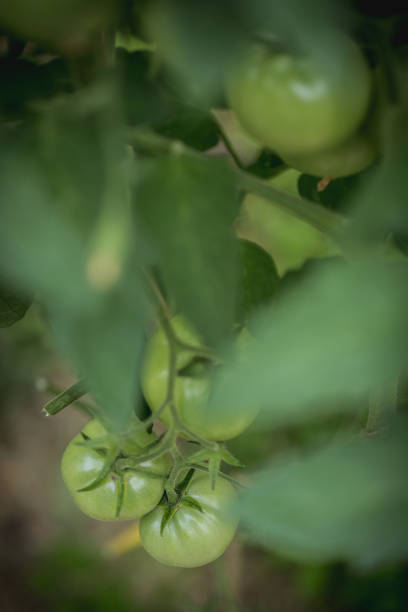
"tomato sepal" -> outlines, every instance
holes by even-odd
[[[190,496],[185,496],[181,499],[180,504],[185,506],[188,507],[197,509],[198,511],[203,512],[203,509],[200,503],[192,497]]]
[[[115,462],[118,456],[118,448],[114,448],[108,452],[103,466],[101,470],[95,479],[88,485],[77,490],[77,492],[86,492],[91,491],[101,486],[106,479],[111,473],[113,470]]]

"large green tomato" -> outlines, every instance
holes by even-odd
[[[236,414],[233,419],[229,415],[225,416],[221,413],[207,412],[207,399],[210,393],[211,377],[207,364],[199,361],[195,363],[196,357],[193,352],[177,347],[176,364],[177,372],[174,391],[175,407],[183,423],[194,432],[209,440],[218,441],[230,439],[238,435],[248,427],[258,413],[258,408],[250,405],[247,410]],[[146,399],[152,411],[157,411],[162,405],[166,397],[169,377],[169,346],[163,329],[159,328],[150,339],[146,351],[142,375],[142,388]],[[201,338],[181,316],[174,316],[171,323],[176,334],[183,342],[198,346],[202,345]],[[245,344],[248,340],[248,332],[243,330],[237,340],[237,347],[241,354],[245,354]],[[160,415],[160,419],[169,427],[171,421],[170,410],[166,408]]]
[[[153,511],[143,517],[140,522],[140,533],[142,545],[149,554],[163,564],[188,568],[201,566],[213,561],[223,554],[233,538],[237,527],[238,519],[227,514],[228,507],[236,502],[237,497],[233,486],[219,476],[214,490],[212,491],[209,476],[204,474],[194,476],[185,494],[191,497],[200,504],[202,510],[180,504],[175,514],[165,526],[162,534],[160,533],[162,517],[166,507],[162,505],[157,506]]]
[[[374,139],[365,134],[355,136],[334,148],[328,150],[306,155],[298,154],[284,155],[283,158],[286,164],[303,173],[320,177],[338,178],[348,176],[362,171],[372,164],[376,159],[378,152]]]
[[[104,457],[102,453],[88,447],[77,445],[85,438],[79,433],[68,445],[63,455],[61,465],[62,475],[67,487],[78,507],[87,515],[95,519],[104,520],[123,520],[136,519],[149,512],[159,503],[164,491],[164,483],[169,471],[169,461],[166,455],[152,461],[143,462],[138,467],[163,476],[163,478],[156,478],[140,472],[126,470],[123,474],[124,484],[124,491],[123,502],[119,516],[116,518],[116,508],[118,496],[118,475],[112,471],[97,488],[87,491],[78,491],[93,482],[101,471],[104,465]],[[83,428],[82,433],[90,439],[106,436],[106,430],[98,421],[92,420]],[[140,450],[155,440],[155,435],[141,431],[135,436],[136,444],[140,446]]]
[[[328,65],[322,59],[319,63],[316,58],[279,52],[264,44],[253,44],[247,51],[242,61],[227,79],[226,90],[231,107],[249,133],[263,144],[275,150],[279,155],[290,154],[307,154],[334,147],[351,136],[361,123],[368,110],[371,96],[371,75],[367,64],[358,46],[349,37],[337,34],[337,61]]]

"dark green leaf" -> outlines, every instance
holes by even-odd
[[[238,318],[239,322],[245,322],[253,312],[270,301],[279,289],[280,281],[276,267],[273,260],[269,254],[256,244],[245,240],[240,240],[241,256],[241,280],[239,293]]]
[[[65,62],[57,58],[42,65],[24,59],[0,60],[0,108],[4,114],[10,118],[21,118],[24,114],[33,113],[36,104],[57,94],[67,93],[73,89]]]
[[[209,149],[217,144],[219,138],[217,126],[211,114],[205,111],[188,107],[181,107],[174,113],[163,123],[156,128],[159,133],[171,139],[180,140],[190,147],[203,151]]]
[[[2,283],[0,287],[0,327],[7,327],[12,325],[24,317],[25,314],[32,302],[32,298],[25,296]]]
[[[116,50],[116,66],[120,79],[120,96],[126,121],[130,125],[145,123],[160,123],[172,115],[174,102],[169,96],[160,81],[160,76],[153,68],[154,54],[146,51],[141,51],[130,53],[121,49]]]
[[[263,178],[268,178],[272,176],[276,173],[277,168],[283,165],[282,160],[274,153],[268,149],[264,149],[261,153],[257,160],[252,164],[245,169],[249,172]]]
[[[321,190],[319,190],[320,179],[314,176],[303,174],[299,177],[298,186],[299,194],[303,197],[321,204],[330,209],[336,211],[341,212],[346,211],[353,197],[366,179],[368,174],[372,174],[373,170],[371,167],[370,170],[359,174],[343,178],[332,180]]]
[[[135,195],[136,208],[154,245],[157,260],[167,288],[175,296],[178,307],[203,335],[210,345],[218,342],[232,326],[237,282],[237,247],[232,228],[238,205],[234,175],[226,162],[220,160],[188,157],[176,154],[145,163]]]

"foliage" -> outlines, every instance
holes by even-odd
[[[408,430],[400,395],[407,368],[408,295],[406,170],[408,158],[407,42],[402,35],[403,14],[372,15],[359,3],[334,3],[327,0],[244,1],[214,0],[196,5],[186,0],[61,2],[18,0],[0,8],[0,327],[19,322],[34,297],[52,331],[55,344],[93,398],[92,415],[103,424],[117,461],[128,460],[131,468],[168,454],[172,460],[161,501],[168,524],[180,506],[180,488],[192,469],[209,474],[212,491],[221,478],[241,490],[231,469],[241,465],[221,440],[208,439],[187,426],[176,410],[175,379],[186,374],[176,363],[180,348],[211,372],[205,407],[209,419],[233,420],[247,411],[261,411],[255,425],[266,432],[329,424],[322,439],[312,442],[305,457],[292,440],[282,455],[266,457],[258,471],[246,474],[247,486],[236,505],[242,516],[242,534],[262,545],[298,559],[339,559],[366,566],[407,557],[408,532],[403,518],[407,503],[403,471]],[[303,166],[318,176],[302,174],[303,160],[288,169],[275,145],[270,127],[305,124],[302,106],[277,107],[256,118],[257,132],[246,139],[234,129],[224,89],[227,76],[237,70],[249,40],[263,44],[264,52],[309,59],[318,80],[329,74],[335,94],[330,107],[336,130],[355,96],[343,74],[350,75],[335,26],[352,39],[360,60],[355,75],[370,73],[371,89],[362,83],[364,98],[347,131],[347,160],[328,177],[320,172],[342,137],[321,140],[323,164]],[[167,381],[164,402],[144,422],[141,380],[146,341],[159,323],[167,343]],[[377,155],[356,165],[348,147],[370,123]],[[166,410],[168,429],[153,447],[141,451],[134,440]],[[200,343],[184,341],[172,326],[173,315],[181,314],[199,334]],[[244,351],[236,350],[236,334],[244,328],[250,338]],[[57,412],[82,394],[66,392],[59,400]],[[105,462],[93,485],[97,488],[112,466]],[[83,440],[92,455],[99,441]],[[196,443],[189,455],[180,440]],[[296,122],[284,114],[297,107]],[[252,101],[252,92],[247,89],[237,93]],[[197,513],[186,483],[183,491]],[[311,111],[319,127],[319,106]],[[288,140],[303,138],[301,128]]]

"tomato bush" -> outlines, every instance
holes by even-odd
[[[189,428],[204,438],[217,441],[230,439],[242,433],[254,419],[259,410],[258,406],[250,406],[232,418],[224,418],[219,414],[210,415],[207,410],[207,403],[211,385],[211,368],[214,373],[214,365],[208,360],[196,356],[193,350],[186,350],[181,346],[176,349],[176,363],[177,375],[175,381],[174,395],[175,407],[183,423]],[[152,411],[159,410],[166,398],[169,379],[169,343],[163,328],[159,328],[153,335],[147,347],[142,374],[142,386],[144,394]],[[182,316],[175,316],[171,321],[174,331],[181,341],[199,348],[202,344],[200,337]],[[237,347],[241,354],[245,354],[245,345],[248,332],[243,331],[237,340]],[[159,417],[168,427],[171,422],[170,410],[167,406]]]
[[[276,51],[265,44],[255,44],[244,52],[242,62],[227,80],[227,93],[231,106],[248,132],[263,144],[282,154],[312,154],[338,145],[352,135],[367,114],[371,95],[371,74],[359,47],[348,37],[338,35],[339,59],[335,70],[316,58]]]
[[[94,420],[86,425],[80,433],[71,440],[63,454],[61,468],[64,481],[77,506],[86,514],[95,519],[108,521],[117,519],[124,520],[136,519],[152,510],[160,500],[164,491],[164,483],[169,470],[169,460],[165,457],[161,457],[155,460],[140,463],[137,470],[128,469],[122,472],[113,467],[98,486],[90,490],[81,490],[90,486],[100,474],[105,464],[105,459],[109,449],[104,448],[101,441],[101,449],[87,447],[80,444],[90,440],[101,438],[107,434],[105,429],[98,421]],[[154,441],[155,436],[140,432],[136,435],[135,444],[140,450]],[[118,503],[118,498],[120,494],[120,481],[123,477],[123,500],[117,517]]]
[[[27,377],[39,377],[38,389],[50,395],[44,411],[53,416],[72,404],[93,419],[68,445],[62,459],[62,476],[77,506],[87,515],[100,520],[140,520],[144,549],[166,564],[192,568],[218,558],[234,536],[238,519],[224,513],[224,506],[237,505],[246,538],[297,559],[342,560],[363,566],[394,561],[408,555],[406,475],[408,427],[403,413],[406,397],[408,292],[406,166],[408,146],[408,114],[406,17],[368,18],[356,3],[290,0],[267,2],[104,1],[42,0],[34,16],[32,0],[17,0],[0,7],[0,315],[2,363],[0,394]],[[18,331],[28,325],[29,339],[42,331],[44,352],[55,351],[45,365],[39,359],[30,370],[23,359],[14,367],[14,355],[30,346]],[[62,391],[49,380],[50,363],[65,364],[81,377]],[[252,435],[261,440],[248,477],[238,455]],[[194,472],[192,479],[181,486],[180,476]],[[240,477],[248,484],[237,497]],[[303,436],[305,427],[317,435]]]
[[[206,475],[201,474],[194,476],[185,493],[201,506],[201,510],[192,506],[180,504],[174,515],[165,526],[161,534],[161,527],[165,506],[159,505],[151,512],[143,517],[140,523],[140,532],[142,544],[146,551],[157,560],[166,565],[185,567],[197,567],[212,562],[224,553],[234,536],[237,526],[237,518],[227,514],[229,507],[237,501],[237,496],[232,485],[223,479],[219,478],[213,491]]]

